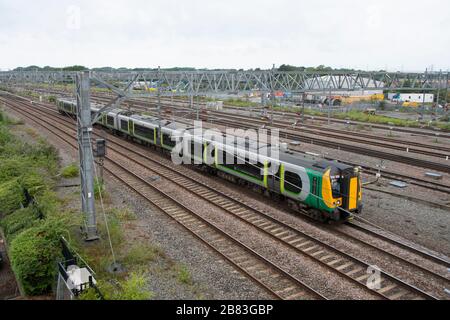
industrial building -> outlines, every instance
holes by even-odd
[[[424,103],[422,102],[429,103],[433,103],[434,99],[434,94],[413,93],[389,93],[388,95],[388,99],[394,102],[411,102]]]

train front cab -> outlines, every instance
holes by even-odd
[[[352,218],[353,213],[361,213],[362,207],[361,195],[362,193],[361,187],[360,170],[358,167],[352,167],[342,168],[332,167],[330,170],[330,179],[333,198],[339,199],[336,203],[337,210],[334,214],[339,216],[338,220],[346,220]]]

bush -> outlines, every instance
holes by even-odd
[[[148,300],[153,296],[152,292],[146,289],[146,281],[144,273],[132,273],[121,285],[121,289],[117,296],[113,297],[117,300]]]
[[[53,216],[57,217],[60,215],[58,215],[61,203],[56,194],[52,191],[48,189],[46,189],[36,197],[37,202],[37,206],[44,216],[48,217]],[[81,220],[81,215],[77,215],[78,216]]]
[[[59,243],[61,236],[67,232],[64,220],[48,219],[17,235],[11,243],[10,249],[11,265],[16,276],[26,294],[31,295],[36,295],[48,293],[51,289],[57,272],[56,262],[61,256],[61,249]]]
[[[4,183],[0,185],[0,217],[7,215],[18,209],[20,209],[22,204],[25,200],[22,189],[20,185],[16,179]]]
[[[62,170],[61,175],[65,178],[73,178],[78,176],[79,174],[79,169],[77,165],[76,164],[72,164],[66,167]]]
[[[8,242],[11,242],[15,237],[15,236],[19,234],[26,229],[31,227],[38,221],[38,217],[37,210],[34,206],[29,206],[29,207],[17,210],[0,221],[0,225],[2,228]]]
[[[79,300],[100,300],[101,298],[98,294],[96,290],[93,288],[89,288],[81,293],[78,297]]]
[[[44,175],[36,172],[30,172],[26,175],[24,175],[18,178],[18,181],[22,188],[26,189],[29,193],[31,196],[35,197],[40,194],[47,188],[47,184],[45,180]]]
[[[13,178],[19,177],[25,172],[29,171],[29,165],[24,157],[9,157],[7,158],[2,158],[0,161],[0,181],[7,181]]]
[[[7,145],[12,141],[12,137],[4,126],[0,126],[0,154],[4,154],[4,150],[5,150]],[[1,125],[3,123],[1,122],[0,122]]]
[[[153,293],[146,288],[146,278],[144,273],[131,273],[129,277],[124,280],[119,281],[115,281],[115,284],[108,282],[100,280],[98,281],[97,286],[102,294],[106,300],[147,300],[153,298]],[[80,300],[99,300],[100,298],[96,291],[92,287],[82,293],[79,297]]]

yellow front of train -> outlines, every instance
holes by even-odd
[[[324,173],[324,182],[322,187],[329,190],[323,190],[322,194],[325,202],[329,208],[334,208],[333,220],[340,221],[344,221],[352,218],[354,213],[360,213],[362,210],[362,194],[361,171],[360,167],[339,166],[331,167]]]

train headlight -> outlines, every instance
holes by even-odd
[[[340,200],[337,200],[336,203],[338,205],[342,204],[341,203]]]

